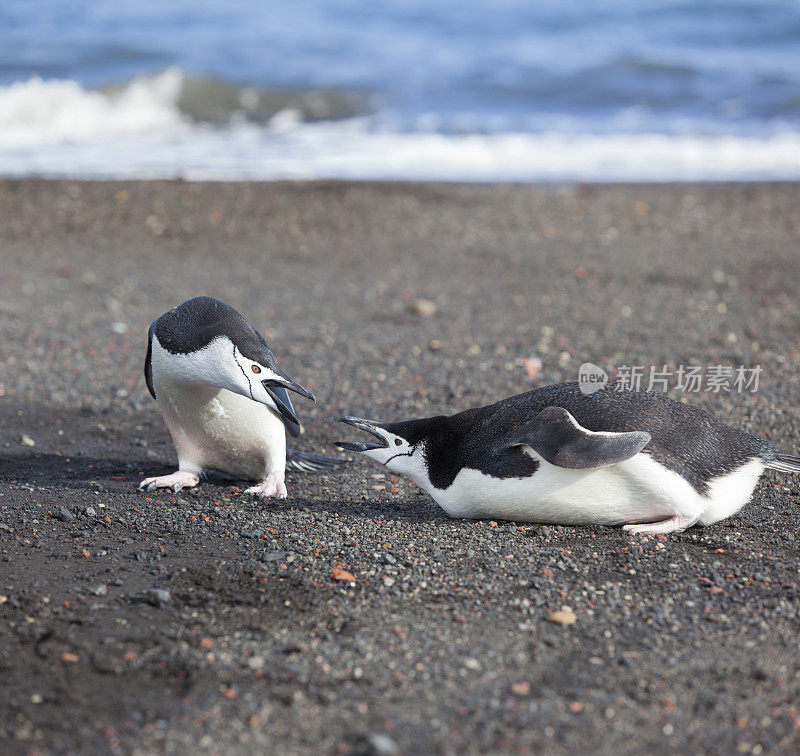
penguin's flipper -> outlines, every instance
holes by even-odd
[[[304,452],[287,446],[286,453],[286,467],[304,472],[312,472],[332,469],[353,461],[349,459],[340,459]]]
[[[287,391],[285,388],[276,386],[271,388],[271,389],[288,408],[292,414],[296,414]],[[296,423],[281,415],[281,419],[290,435],[294,437],[300,436],[302,432],[302,428],[300,424]]]
[[[632,457],[643,449],[651,440],[650,434],[642,431],[626,432],[594,432],[582,427],[566,409],[552,406],[544,409],[534,418],[517,429],[505,442],[506,447],[527,445],[549,463],[563,468],[586,469],[607,466],[619,463]]]

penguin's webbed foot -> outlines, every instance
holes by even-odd
[[[284,480],[284,474],[275,472],[269,474],[261,481],[256,486],[246,489],[245,493],[255,496],[260,500],[268,498],[274,498],[283,499],[287,497],[287,491]]]
[[[171,474],[163,476],[147,478],[140,483],[139,488],[147,491],[151,491],[155,489],[170,489],[176,493],[184,488],[191,488],[197,486],[199,482],[199,476],[194,473],[179,470]]]
[[[662,521],[648,523],[628,524],[623,526],[623,531],[634,534],[664,534],[683,531],[696,523],[698,518],[687,516],[681,516],[677,515]]]

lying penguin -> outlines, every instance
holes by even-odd
[[[159,317],[150,327],[145,372],[148,389],[158,405],[174,443],[178,457],[178,470],[170,475],[147,478],[138,487],[148,490],[165,487],[174,491],[196,486],[203,472],[214,469],[236,479],[258,481],[245,492],[263,499],[269,497],[285,498],[287,494],[284,477],[287,464],[299,470],[308,471],[336,467],[341,461],[286,448],[286,432],[298,437],[302,430],[286,389],[315,401],[313,393],[292,380],[279,368],[273,354],[259,333],[232,307],[210,297],[198,297],[187,301]]]
[[[769,443],[724,424],[702,409],[679,403],[660,394],[643,391],[616,391],[612,385],[592,394],[582,394],[576,382],[548,386],[489,405],[454,414],[388,424],[349,416],[340,421],[372,434],[372,443],[337,442],[338,447],[365,454],[419,484],[451,517],[490,518],[571,525],[623,525],[626,532],[658,534],[679,531],[696,524],[710,525],[736,513],[747,503],[764,469],[800,473],[800,457],[776,452]]]

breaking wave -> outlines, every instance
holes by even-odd
[[[400,126],[384,113],[374,111],[367,94],[341,90],[276,91],[238,86],[214,79],[190,76],[175,67],[162,72],[98,90],[86,89],[74,81],[33,78],[0,88],[0,174],[7,176],[168,178],[246,180],[337,178],[345,179],[479,181],[646,181],[799,179],[800,175],[800,133],[789,129],[736,135],[679,131],[657,133],[621,127],[592,134],[583,123],[548,124],[523,132],[499,123],[492,128],[446,130],[432,121]]]
[[[85,143],[134,138],[150,141],[186,139],[199,129],[247,124],[265,124],[280,129],[289,124],[348,118],[367,112],[367,98],[357,93],[340,90],[278,91],[236,86],[226,82],[206,77],[190,76],[173,66],[157,75],[139,77],[129,82],[97,90],[85,89],[73,80],[46,80],[36,77],[0,88],[0,147]]]

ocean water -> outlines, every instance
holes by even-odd
[[[800,179],[800,4],[794,0],[571,0],[296,0],[292,2],[183,0],[4,0],[0,5],[0,175],[222,179],[336,178],[497,181]]]

